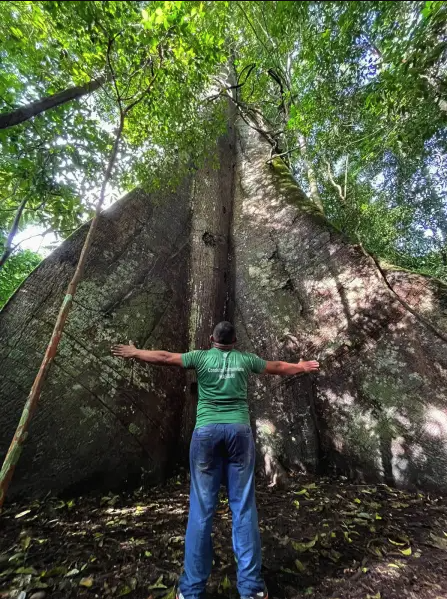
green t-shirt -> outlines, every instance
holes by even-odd
[[[197,350],[182,354],[183,366],[189,369],[193,368],[197,371],[198,387],[198,400],[196,428],[211,424],[225,424],[229,423],[244,424],[249,424],[249,417],[247,399],[247,385],[248,375],[252,372],[260,374],[266,367],[266,361],[253,354],[240,352],[235,350],[225,351],[214,348],[210,350]]]

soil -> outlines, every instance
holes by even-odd
[[[404,492],[381,485],[354,485],[343,479],[328,479],[293,476],[287,489],[268,488],[262,479],[258,483],[257,497],[263,546],[263,572],[272,598],[356,599],[447,599],[447,499],[426,493]],[[127,596],[131,599],[173,599],[175,584],[182,567],[184,535],[188,511],[188,480],[180,476],[159,487],[139,490],[130,495],[114,495],[68,499],[49,497],[42,501],[6,505],[0,519],[0,598],[5,599],[59,599]],[[231,516],[223,490],[214,527],[214,567],[208,590],[211,599],[236,598],[235,565],[231,545]]]

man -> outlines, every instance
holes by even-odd
[[[296,364],[279,361],[266,361],[253,354],[235,351],[236,338],[233,324],[221,321],[215,328],[211,337],[212,349],[192,351],[184,354],[161,351],[139,350],[133,346],[117,345],[112,350],[114,355],[126,358],[136,358],[153,364],[182,367],[196,370],[198,381],[198,403],[196,424],[190,447],[190,465],[191,475],[190,508],[185,544],[185,557],[184,570],[179,583],[178,599],[200,599],[204,597],[206,583],[211,571],[212,561],[211,530],[221,482],[226,481],[233,524],[233,548],[237,562],[238,590],[242,599],[268,599],[261,573],[261,547],[254,488],[255,448],[250,425],[247,398],[247,380],[250,373],[286,376],[317,371],[320,365],[315,361],[301,361]]]

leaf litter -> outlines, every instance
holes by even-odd
[[[318,599],[416,598],[435,599],[447,597],[447,570],[444,566],[447,548],[447,500],[437,494],[404,492],[382,485],[354,485],[343,479],[313,478],[299,475],[291,477],[287,489],[269,488],[261,478],[258,482],[257,498],[263,549],[263,572],[271,597],[279,599],[313,598]],[[132,599],[175,599],[174,589],[182,568],[185,530],[188,512],[188,482],[186,477],[177,477],[158,487],[138,490],[131,494],[111,494],[100,497],[53,498],[7,506],[0,517],[0,599],[56,599],[128,597]],[[208,596],[212,599],[237,598],[235,567],[231,539],[231,514],[226,497],[222,491],[213,531],[213,569]]]

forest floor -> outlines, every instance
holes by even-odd
[[[259,481],[257,493],[263,548],[264,575],[272,598],[393,599],[447,599],[447,499],[430,494],[404,493],[383,485],[352,485],[345,480],[315,479],[301,476],[293,479],[286,490],[266,488],[263,481]],[[124,495],[66,500],[49,498],[41,502],[7,506],[0,517],[0,598],[5,599],[65,599],[77,597],[128,597],[132,599],[174,598],[174,589],[182,564],[184,536],[188,510],[188,482],[179,478],[159,487]],[[236,598],[235,565],[231,547],[231,516],[223,493],[214,525],[214,564],[208,595],[213,599]]]

